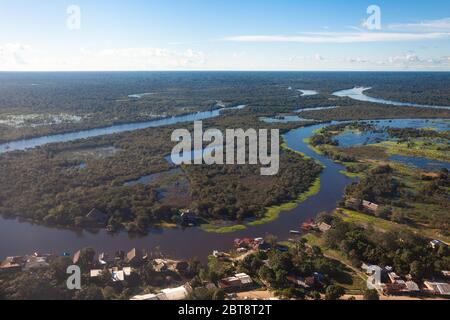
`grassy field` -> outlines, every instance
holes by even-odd
[[[438,239],[445,242],[450,243],[450,237],[441,235],[437,232],[439,231],[423,227],[400,224],[390,221],[372,216],[362,213],[350,210],[344,209],[340,209],[337,214],[345,221],[354,223],[366,227],[371,226],[380,231],[407,231],[415,233],[434,239]]]
[[[329,258],[340,262],[343,266],[345,272],[335,279],[335,284],[339,285],[345,288],[347,294],[354,295],[358,295],[363,294],[364,290],[367,288],[365,275],[361,272],[357,272],[354,268],[350,267],[351,265],[350,261],[340,252],[329,248],[324,245],[322,238],[315,234],[309,233],[303,237],[308,241],[308,244],[312,246],[316,246],[320,247],[325,256]]]
[[[374,146],[379,146],[384,147],[387,153],[391,155],[399,155],[421,157],[427,158],[429,159],[450,162],[450,154],[447,149],[448,149],[448,144],[438,143],[427,143],[423,141],[416,141],[412,144],[408,145],[408,143],[399,143],[391,141],[386,141]]]
[[[211,233],[229,233],[247,229],[246,225],[239,224],[227,226],[223,226],[211,224],[203,224],[200,226],[203,231]]]

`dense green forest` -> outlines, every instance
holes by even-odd
[[[112,231],[125,227],[127,231],[145,233],[150,226],[177,222],[178,210],[186,207],[194,209],[200,218],[207,220],[218,219],[241,221],[246,218],[257,218],[263,216],[266,206],[284,203],[295,199],[309,188],[316,179],[322,168],[314,162],[287,150],[282,152],[280,162],[280,173],[275,176],[260,176],[259,166],[183,166],[182,171],[164,181],[157,181],[152,184],[126,184],[147,175],[167,172],[173,167],[164,157],[170,153],[173,146],[170,137],[174,127],[148,129],[72,142],[48,145],[25,152],[11,152],[0,156],[1,175],[0,180],[0,213],[5,216],[22,218],[51,225],[86,227],[85,215],[94,207],[108,215],[107,225]],[[234,127],[264,126],[258,119],[242,110],[242,114],[236,114],[206,121],[203,126],[228,127],[234,122]],[[192,122],[186,125],[192,129]]]
[[[263,113],[291,112],[296,109],[339,105],[344,107],[353,106],[353,108],[342,108],[314,113],[315,117],[322,120],[396,117],[412,116],[449,117],[449,111],[386,106],[357,102],[347,98],[341,98],[330,95],[335,91],[360,86],[369,86],[373,88],[369,93],[375,96],[416,103],[444,105],[449,105],[449,73],[339,73],[287,72],[283,73],[265,72],[125,72],[97,73],[0,73],[0,141],[8,141],[34,136],[39,136],[105,126],[121,123],[143,121],[166,116],[205,110],[231,104],[248,104],[254,112]],[[80,121],[49,124],[36,123],[19,127],[4,124],[5,117],[28,115],[37,116],[59,115],[61,114],[79,117]],[[299,89],[317,90],[319,95],[302,97]],[[138,98],[128,96],[142,93],[151,93]]]

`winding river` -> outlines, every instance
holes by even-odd
[[[334,92],[333,95],[340,97],[346,97],[350,98],[354,100],[368,102],[384,104],[399,106],[420,107],[440,109],[450,109],[450,106],[444,106],[428,105],[412,103],[402,102],[387,100],[379,98],[371,97],[364,94],[364,92],[371,89],[370,87],[354,87],[356,88]]]
[[[14,141],[7,143],[0,144],[0,154],[13,151],[30,149],[52,143],[68,142],[83,139],[106,135],[132,131],[142,129],[165,126],[171,125],[184,122],[190,122],[203,120],[217,117],[225,110],[237,110],[245,108],[245,105],[237,105],[239,106],[218,109],[214,110],[194,113],[183,115],[164,118],[156,120],[151,120],[142,122],[114,125],[102,128],[91,129],[74,132],[39,137]]]
[[[225,234],[207,233],[198,228],[152,230],[148,236],[132,238],[124,232],[114,235],[108,234],[104,229],[95,232],[50,228],[16,220],[0,219],[0,258],[10,255],[28,254],[35,251],[57,253],[68,252],[72,253],[82,247],[93,247],[98,252],[104,251],[111,252],[118,250],[128,250],[134,247],[149,249],[158,247],[166,254],[173,257],[182,258],[198,257],[203,260],[214,250],[229,250],[235,238],[242,237],[260,237],[269,233],[282,238],[288,238],[290,229],[298,229],[302,222],[314,217],[318,212],[333,210],[337,202],[341,199],[344,188],[351,180],[338,172],[344,168],[311,150],[302,140],[312,135],[314,130],[319,129],[321,125],[300,128],[289,132],[284,136],[288,146],[318,160],[326,167],[321,175],[322,188],[318,194],[308,199],[292,210],[282,213],[276,221],[261,226],[250,227],[246,230]]]
[[[6,256],[27,254],[37,251],[58,254],[65,252],[72,253],[83,247],[92,247],[98,252],[113,252],[117,250],[128,250],[132,248],[153,249],[158,246],[166,255],[176,258],[184,258],[197,257],[204,261],[213,250],[229,250],[235,238],[244,237],[262,237],[270,233],[282,239],[289,238],[289,230],[298,229],[301,223],[315,217],[320,211],[331,211],[336,207],[336,203],[341,199],[345,188],[353,180],[339,173],[344,167],[313,151],[304,143],[304,139],[309,137],[318,129],[327,124],[319,124],[300,128],[289,131],[284,137],[288,147],[292,149],[303,153],[322,163],[326,167],[321,174],[321,188],[318,194],[301,203],[294,209],[282,213],[277,220],[267,224],[250,227],[245,230],[224,234],[207,233],[198,228],[153,230],[145,237],[131,237],[125,232],[112,235],[103,230],[99,230],[94,232],[52,228],[14,220],[0,218],[0,259]],[[9,149],[4,145],[0,145],[0,154],[13,150],[23,150],[53,142],[61,142],[127,131],[205,119],[218,116],[222,110],[216,110],[183,116],[140,123],[128,124],[71,133],[25,140],[9,143]],[[243,109],[243,105],[234,108]],[[401,125],[401,120],[396,120]]]

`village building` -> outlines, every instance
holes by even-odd
[[[319,223],[315,225],[314,224],[314,228],[318,230],[323,233],[325,233],[329,231],[330,229],[331,231],[332,226],[326,223],[322,222]]]
[[[154,259],[152,263],[153,267],[154,270],[158,272],[165,272],[169,270],[173,272],[183,272],[187,270],[189,266],[188,262],[184,261],[175,260],[163,259]]]
[[[169,288],[161,290],[161,292],[154,294],[134,295],[130,300],[171,300],[175,301],[180,300],[185,300],[193,290],[189,283],[184,284],[186,285],[174,288]]]
[[[450,296],[450,284],[441,282],[435,282],[425,281],[424,284],[429,292],[433,294],[440,295]]]
[[[253,281],[250,276],[244,273],[239,273],[232,277],[225,278],[220,280],[218,284],[218,287],[225,290],[226,291],[236,291],[248,288],[252,286],[253,286]]]
[[[27,257],[27,259],[26,261],[23,269],[27,271],[30,270],[34,270],[48,267],[49,265],[49,263],[47,261],[47,257],[45,257],[33,255],[34,256]]]
[[[450,277],[450,271],[441,271],[442,274],[444,278],[449,279]]]
[[[108,271],[111,275],[111,278],[113,282],[124,281],[126,277],[130,276],[133,270],[129,267],[125,267],[121,270],[118,269],[120,268],[115,267],[113,268],[108,269]],[[100,269],[92,269],[94,270],[90,270],[90,277],[92,278],[96,278],[101,276],[105,271]]]
[[[0,270],[1,272],[10,273],[21,271],[23,266],[25,262],[24,258],[20,256],[16,256],[12,257],[8,257],[3,261],[0,264]]]
[[[0,272],[16,272],[24,270],[25,271],[34,270],[49,267],[48,259],[52,257],[50,254],[46,254],[42,255],[38,253],[35,253],[31,255],[19,256],[8,257],[0,263]]]
[[[162,259],[155,259],[152,264],[154,271],[159,272],[164,272],[168,271],[167,263]]]
[[[406,284],[405,282],[408,292],[415,293],[416,293],[420,292],[420,288],[419,288],[418,284],[413,281],[406,281]]]
[[[167,299],[164,293],[160,293],[156,294],[150,293],[152,294],[136,295],[130,298],[130,300],[139,301],[146,301],[163,300],[167,300]]]
[[[302,287],[307,289],[310,288],[310,285],[307,284],[305,278],[293,276],[288,276],[287,279],[290,282],[296,285],[297,286]]]
[[[234,240],[234,245],[236,249],[258,250],[265,251],[263,250],[268,250],[269,245],[265,242],[263,238],[254,238],[256,239],[247,238],[239,239],[239,238]],[[242,252],[246,252],[244,251],[242,250]]]
[[[373,215],[377,213],[379,209],[379,205],[371,202],[369,201],[363,200],[362,205],[363,211],[367,212],[365,213],[373,214]]]

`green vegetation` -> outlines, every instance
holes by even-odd
[[[395,154],[407,156],[421,157],[443,161],[450,162],[450,148],[449,143],[442,143],[421,141],[409,142],[398,142],[386,141],[379,144],[379,146],[384,147],[387,153],[391,155],[395,155]]]
[[[211,224],[201,224],[201,229],[206,232],[215,233],[228,233],[235,232],[241,230],[245,230],[247,227],[244,225],[240,224],[228,226],[223,226]]]
[[[249,223],[250,226],[254,226],[263,224],[271,222],[278,219],[280,213],[291,210],[297,207],[298,203],[300,203],[317,194],[320,190],[320,177],[318,177],[311,186],[308,191],[304,192],[294,201],[280,205],[278,205],[267,208],[267,210],[264,217],[258,220]]]
[[[426,278],[430,278],[440,275],[441,270],[447,270],[450,265],[449,255],[447,246],[440,246],[434,250],[430,248],[429,239],[423,237],[406,231],[377,231],[376,229],[368,227],[365,228],[355,224],[344,221],[337,216],[329,216],[328,221],[332,223],[333,228],[324,235],[324,244],[332,249],[341,251],[351,262],[353,266],[357,267],[361,266],[362,262],[384,266],[389,265],[393,267],[397,274],[404,276],[411,274],[416,281],[420,281]],[[420,270],[415,270],[416,266],[420,266]]]

